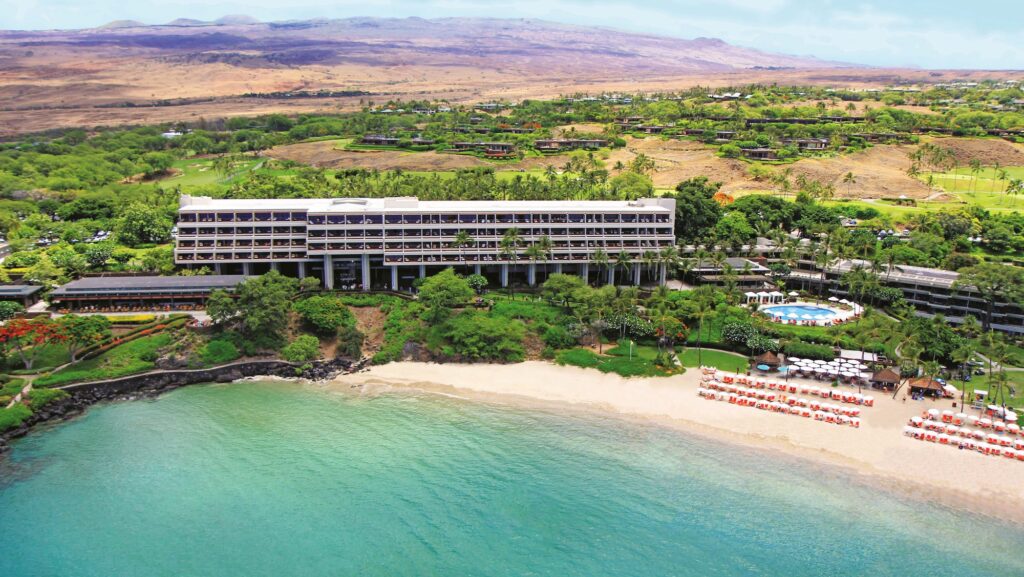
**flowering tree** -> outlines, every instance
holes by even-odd
[[[26,370],[30,370],[42,345],[64,342],[67,338],[54,321],[43,316],[32,319],[19,318],[11,319],[0,328],[0,342],[6,349],[17,352]]]
[[[110,322],[106,317],[99,315],[80,316],[76,315],[66,315],[57,321],[58,329],[67,342],[72,362],[78,361],[77,356],[84,348],[100,343],[111,335]]]

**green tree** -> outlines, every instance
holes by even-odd
[[[249,335],[259,335],[262,339],[273,340],[279,338],[288,323],[288,314],[292,308],[292,300],[297,292],[297,280],[282,275],[277,271],[271,271],[263,275],[249,278],[238,285],[235,306],[238,313],[238,319],[244,332]]]
[[[467,281],[455,273],[453,269],[449,268],[424,280],[420,288],[418,297],[425,307],[424,319],[430,322],[438,323],[443,321],[449,317],[453,308],[464,305],[472,299],[475,293]]]
[[[66,315],[59,318],[57,322],[58,329],[64,334],[72,362],[76,362],[78,353],[85,348],[103,341],[111,335],[111,324],[107,317],[100,315],[88,315],[84,316],[74,315]]]
[[[518,261],[519,255],[519,248],[523,242],[518,228],[513,227],[506,230],[499,244],[499,253],[502,258],[514,268]],[[514,284],[511,278],[507,278],[510,297],[514,298]]]
[[[140,244],[165,242],[169,239],[171,229],[173,225],[171,219],[160,209],[141,202],[135,202],[127,206],[121,214],[115,227],[119,240],[127,246],[136,246]]]
[[[290,362],[297,363],[304,363],[320,358],[319,341],[315,336],[309,335],[300,335],[282,349],[281,354],[284,359]]]
[[[101,268],[105,266],[107,262],[113,255],[114,251],[114,247],[113,243],[107,242],[99,242],[87,246],[84,252],[84,256],[89,265],[94,268]]]
[[[5,322],[24,312],[25,308],[20,303],[12,301],[0,301],[0,323]]]
[[[296,302],[293,306],[294,310],[299,314],[305,324],[318,334],[326,336],[334,336],[342,326],[355,326],[355,318],[346,305],[339,299],[333,296],[322,295],[324,296],[312,296]]]

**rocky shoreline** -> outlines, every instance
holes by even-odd
[[[0,433],[0,456],[8,451],[12,441],[26,435],[40,425],[68,420],[82,414],[92,405],[106,401],[129,401],[144,398],[153,398],[172,390],[192,384],[215,382],[231,382],[245,378],[266,376],[300,378],[317,381],[330,380],[341,374],[354,372],[363,369],[369,361],[365,359],[355,363],[341,358],[327,361],[317,361],[303,367],[289,362],[278,360],[258,360],[238,362],[207,369],[183,370],[161,370],[109,380],[72,384],[60,388],[69,393],[68,397],[51,403],[36,411],[19,426]]]

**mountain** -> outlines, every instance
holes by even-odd
[[[131,28],[145,28],[147,24],[136,20],[116,20],[100,26],[96,29],[103,30],[111,30]]]
[[[215,23],[219,25],[250,25],[260,23],[257,19],[247,15],[226,15],[216,20]]]

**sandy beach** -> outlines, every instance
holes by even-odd
[[[863,425],[858,429],[701,399],[696,393],[701,373],[693,368],[676,377],[626,379],[594,370],[560,366],[543,362],[528,362],[512,365],[463,365],[402,362],[376,367],[360,373],[339,376],[329,387],[400,387],[485,401],[522,405],[545,403],[599,411],[615,417],[639,418],[728,442],[775,450],[835,467],[842,467],[870,482],[948,504],[1024,524],[1024,464],[920,441],[903,436],[902,428],[910,417],[930,408],[951,409],[951,401],[897,401],[884,394],[876,395],[876,406],[862,410]]]

